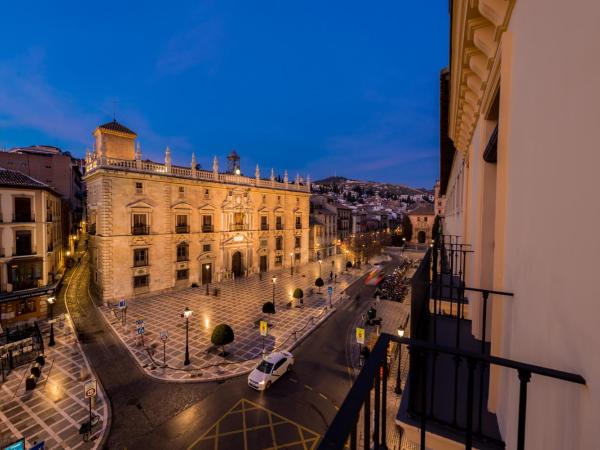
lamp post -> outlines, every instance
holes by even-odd
[[[185,323],[185,329],[186,333],[185,335],[186,339],[185,348],[185,354],[184,365],[186,366],[190,364],[189,353],[189,318],[190,318],[192,314],[192,310],[191,310],[186,306],[182,314],[182,317],[184,317],[186,322]]]
[[[209,287],[210,283],[208,275],[210,268],[210,264],[206,264],[205,267],[207,276],[206,289],[206,294],[208,297],[209,293]]]
[[[290,274],[293,275],[294,267],[293,268],[294,262],[293,258],[294,254],[292,251],[290,254]]]
[[[396,380],[396,384],[394,392],[399,395],[402,393],[401,386],[401,345],[402,344],[398,343],[398,368]],[[401,325],[397,330],[399,338],[404,336],[404,329]]]
[[[406,244],[406,239],[404,236],[402,239],[403,243],[402,250],[402,254],[404,253]]]
[[[275,310],[275,286],[277,279],[277,277],[272,277],[272,301],[273,307]]]
[[[322,274],[321,270],[322,260],[320,259],[318,260],[319,266],[319,278],[321,278]]]
[[[47,303],[49,304],[50,312],[50,336],[48,345],[50,346],[54,346],[55,344],[54,334],[53,323],[53,305],[55,302],[55,298],[56,297],[52,296],[47,298]]]

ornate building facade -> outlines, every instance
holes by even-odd
[[[229,166],[227,172],[220,172],[217,157],[213,162],[212,172],[199,169],[193,154],[190,167],[172,166],[170,151],[167,146],[164,164],[142,160],[140,147],[134,145],[137,134],[115,121],[98,127],[94,133],[96,140],[94,152],[86,155],[86,180],[88,191],[88,211],[90,260],[92,283],[105,301],[198,284],[205,284],[306,263],[308,259],[310,180],[304,182],[298,175],[293,182],[285,175],[282,182],[276,180],[272,170],[269,178],[261,178],[258,165],[253,177],[242,176],[238,157],[234,151],[228,157]]]

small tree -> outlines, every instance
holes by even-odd
[[[346,270],[350,269],[351,267],[352,269],[352,263],[351,261],[347,261],[346,264]]]
[[[322,278],[318,277],[315,282],[315,286],[317,286],[319,290],[318,291],[320,294],[321,292],[321,287],[325,286],[324,285],[324,282]]]
[[[211,336],[211,341],[214,345],[222,347],[222,352],[221,356],[225,357],[227,355],[225,351],[225,346],[233,342],[234,340],[234,333],[232,329],[229,325],[225,324],[218,324],[214,329]]]
[[[262,309],[263,314],[275,314],[275,307],[272,301],[268,301],[263,304]]]
[[[303,293],[302,289],[298,288],[296,288],[293,293],[293,297],[296,301],[298,303],[302,304],[303,302]]]
[[[406,242],[408,242],[412,240],[413,229],[412,224],[412,223],[408,214],[404,214],[402,221],[402,234],[405,239],[406,237]]]

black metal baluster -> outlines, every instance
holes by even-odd
[[[423,350],[420,353],[422,361],[422,375],[421,379],[422,385],[421,397],[420,406],[421,418],[420,443],[420,449],[426,449],[426,405],[427,373],[427,351]]]
[[[482,363],[480,367],[480,382],[479,407],[478,411],[479,415],[478,434],[482,435],[482,425],[483,403],[484,377],[484,373],[487,368],[487,364]],[[481,349],[481,353],[485,354],[486,323],[487,317],[487,304],[489,293],[487,290],[482,293],[483,299],[482,336]]]
[[[474,373],[477,362],[473,359],[469,358],[467,362],[468,366],[467,408],[466,426],[465,447],[466,450],[472,450],[473,426],[473,408],[474,386]]]
[[[519,369],[518,374],[520,382],[519,404],[518,427],[518,431],[517,450],[524,450],[525,446],[525,434],[526,420],[527,398],[527,385],[531,378],[531,372],[523,369]]]
[[[371,387],[368,388],[364,404],[364,424],[363,449],[370,449],[370,416],[371,418],[370,411],[370,405]]]
[[[375,373],[374,394],[374,425],[373,429],[374,447],[375,450],[379,450],[379,443],[380,431],[379,427],[380,423],[380,411],[381,407],[380,402],[380,376],[381,366],[377,366]]]
[[[433,418],[434,418],[434,399],[435,387],[436,367],[438,352],[436,351],[432,351],[432,365],[431,386],[430,403],[429,412],[429,416]]]
[[[387,422],[387,379],[389,374],[386,360],[383,363],[382,393],[381,422],[381,450],[387,450],[387,432],[386,428]]]
[[[356,421],[353,426],[352,429],[350,439],[350,449],[353,450],[357,450],[357,426],[358,422]]]

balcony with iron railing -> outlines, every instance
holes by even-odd
[[[386,423],[387,403],[388,346],[407,347],[409,355],[409,371],[395,423],[402,427],[405,438],[428,449],[434,436],[453,441],[466,448],[504,449],[505,445],[500,434],[496,416],[487,409],[490,366],[504,367],[512,370],[521,385],[518,407],[517,448],[523,450],[525,439],[525,420],[527,408],[527,386],[533,373],[577,384],[586,384],[582,376],[489,355],[491,345],[483,339],[473,338],[470,302],[480,302],[480,336],[486,336],[488,303],[493,298],[500,297],[511,298],[512,293],[484,289],[464,285],[467,256],[471,251],[468,245],[458,243],[457,239],[442,236],[425,255],[411,282],[411,317],[410,338],[381,335],[361,372],[320,445],[320,449],[342,449],[348,440],[351,449],[383,448],[387,425],[396,426]],[[361,408],[364,416],[373,418],[362,422],[364,443],[358,442],[359,433],[357,429]],[[465,296],[465,292],[473,293],[469,301]],[[374,393],[373,406],[370,399],[372,389]],[[402,357],[396,360],[399,369]]]
[[[17,211],[13,213],[12,223],[28,223],[35,222],[35,214],[34,214],[30,211]]]
[[[230,225],[230,231],[243,231],[248,229],[246,228],[248,228],[246,224],[235,224],[235,223]]]
[[[205,233],[210,233],[214,232],[214,226],[211,224],[206,224],[202,225],[202,232]]]
[[[281,223],[276,223],[276,225],[275,229],[278,230],[283,230],[284,228],[283,229],[283,224]]]
[[[176,224],[175,230],[177,234],[186,234],[190,233],[190,226],[186,224],[178,224],[177,226]]]
[[[88,234],[91,235],[96,235],[96,223],[93,223],[88,226]]]
[[[268,223],[261,223],[260,228],[261,231],[265,231],[269,230],[269,228]]]
[[[131,234],[134,235],[146,235],[150,234],[150,229],[148,225],[133,225],[132,227]]]

